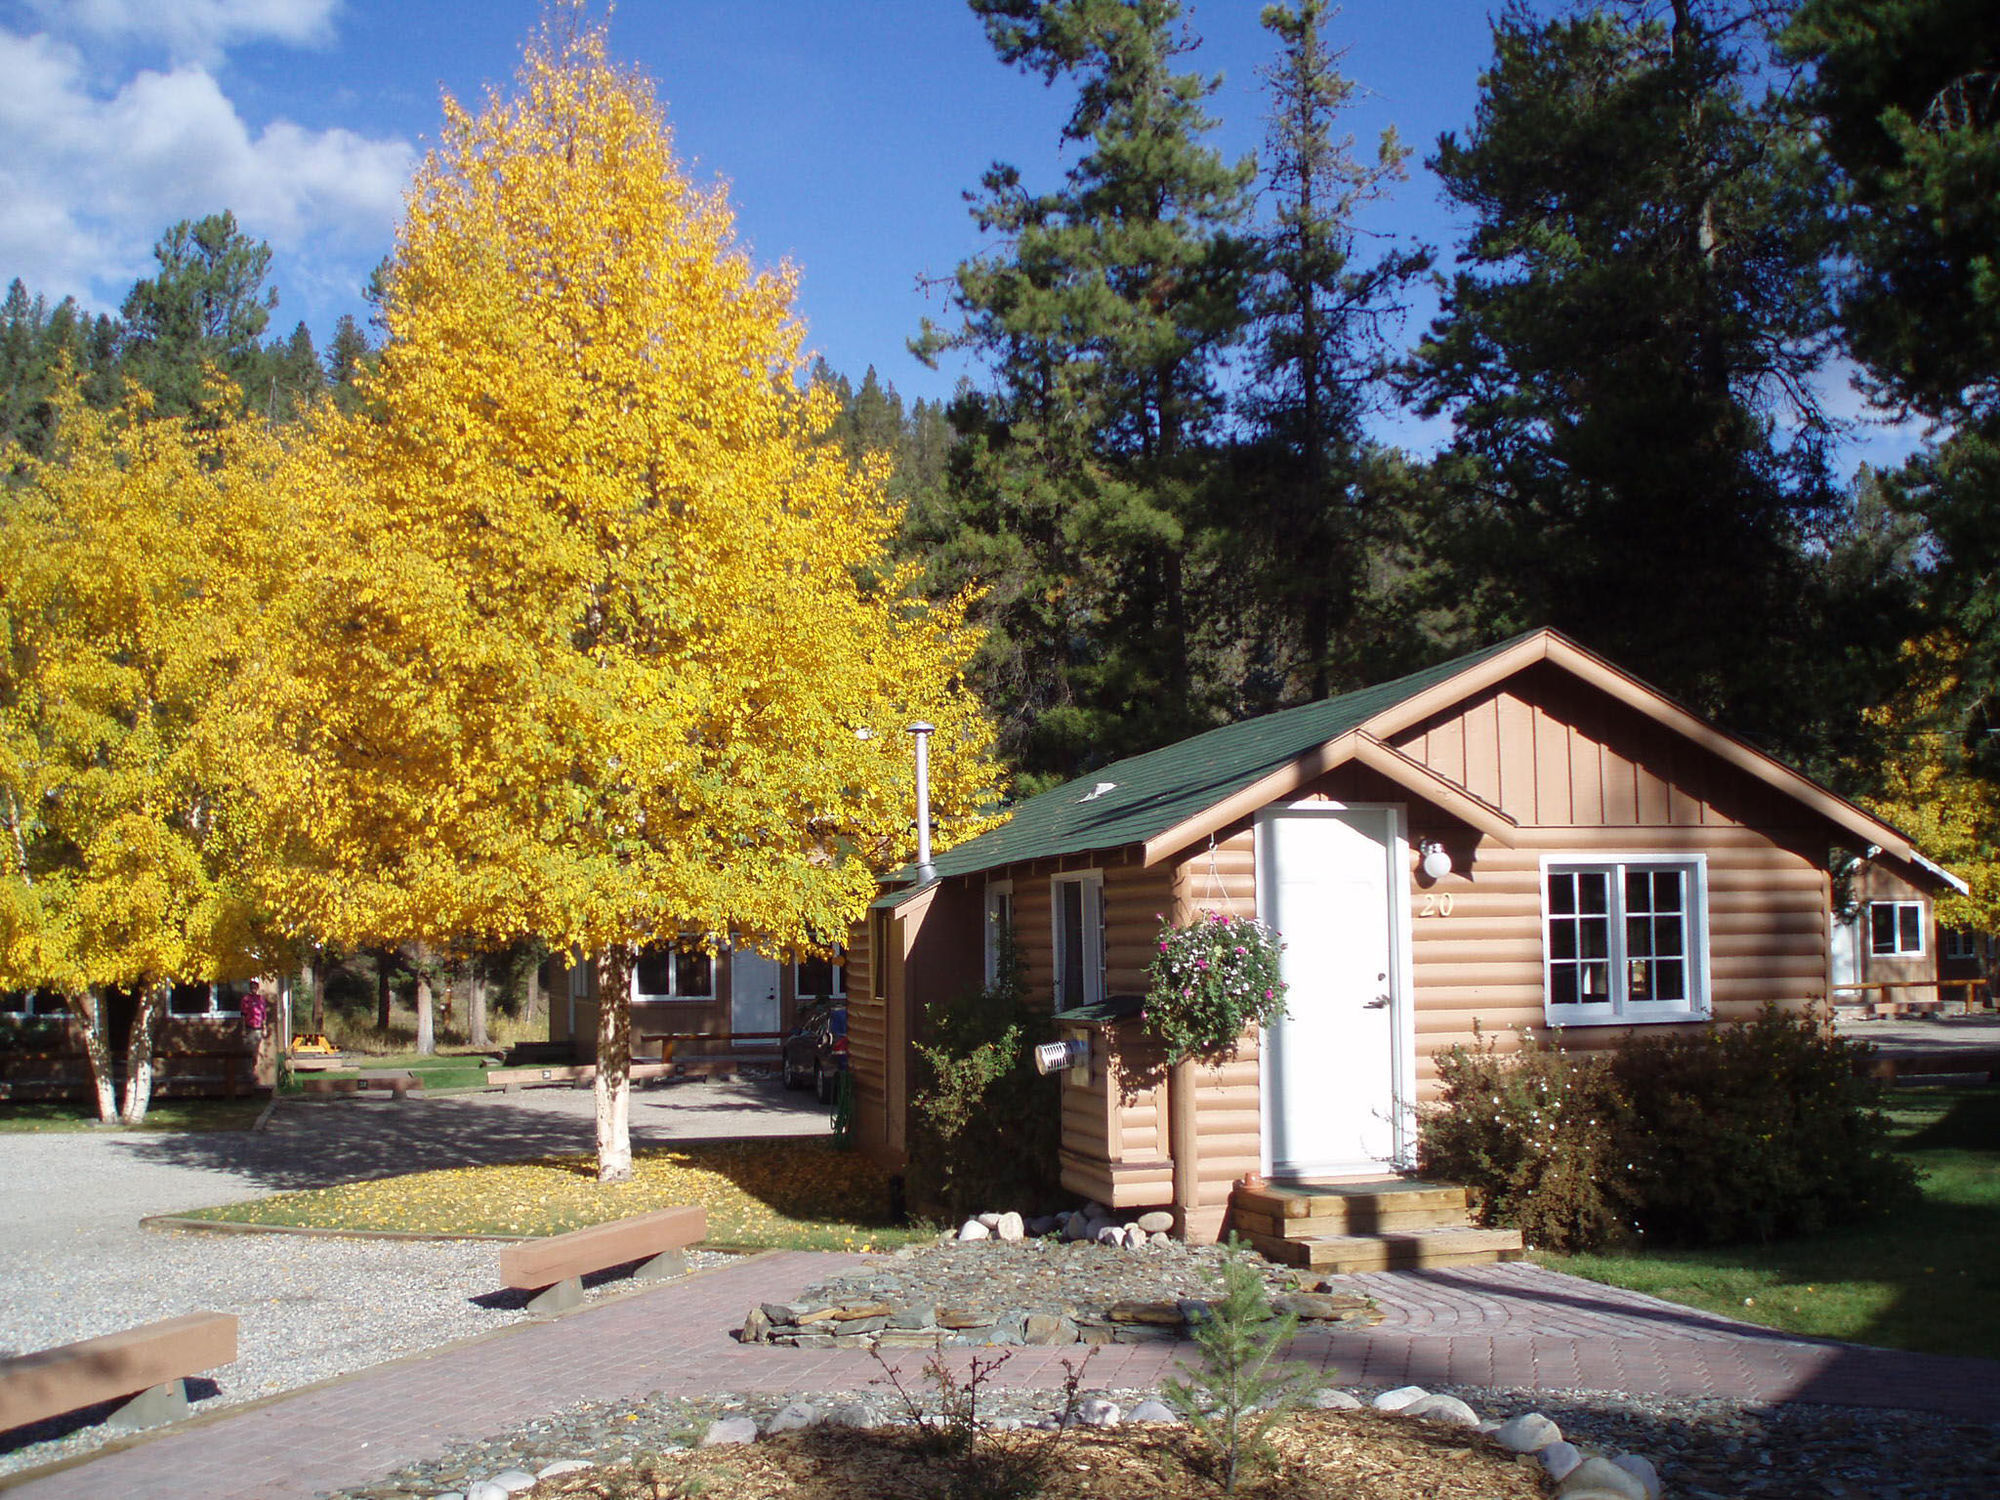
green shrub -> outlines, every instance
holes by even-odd
[[[1621,1113],[1611,1077],[1601,1058],[1577,1056],[1523,1034],[1518,1052],[1504,1056],[1478,1031],[1473,1048],[1454,1047],[1438,1056],[1442,1100],[1421,1119],[1419,1172],[1466,1185],[1476,1194],[1481,1222],[1518,1227],[1531,1245],[1560,1251],[1606,1244],[1629,1222],[1629,1205],[1623,1196],[1614,1126]]]
[[[1880,1085],[1856,1071],[1867,1046],[1839,1038],[1813,1016],[1768,1007],[1751,1022],[1629,1041],[1610,1062],[1624,1103],[1630,1191],[1638,1206],[1637,1225],[1649,1241],[1668,1244],[1763,1242],[1873,1217],[1913,1198],[1915,1171],[1888,1149],[1888,1120],[1880,1109]]]
[[[1048,1030],[1047,1016],[1027,1009],[1021,967],[1011,942],[1004,942],[996,983],[958,1000],[926,1007],[924,1040],[915,1043],[916,1064],[908,1118],[906,1188],[910,1204],[921,1212],[951,1215],[1044,1204],[1059,1191],[1060,1080],[1037,1073],[1031,1047]]]
[[[1835,1037],[1812,1017],[1768,1007],[1754,1021],[1634,1037],[1615,1050],[1584,1057],[1524,1036],[1519,1053],[1500,1056],[1489,1039],[1439,1056],[1443,1097],[1421,1121],[1420,1170],[1466,1184],[1479,1196],[1482,1221],[1517,1226],[1532,1245],[1559,1250],[1593,1249],[1630,1236],[1670,1245],[1766,1241],[1885,1213],[1914,1194],[1913,1169],[1890,1153],[1877,1084],[1856,1074],[1865,1047]]]

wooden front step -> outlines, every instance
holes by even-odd
[[[1273,1261],[1329,1274],[1346,1274],[1366,1271],[1431,1268],[1520,1260],[1526,1255],[1518,1230],[1474,1228],[1463,1224],[1365,1235],[1317,1234],[1274,1236],[1252,1233],[1246,1236],[1255,1249]]]
[[[1257,1190],[1237,1189],[1232,1198],[1232,1221],[1241,1231],[1283,1237],[1332,1234],[1361,1235],[1466,1223],[1469,1210],[1463,1187],[1387,1179],[1373,1182],[1319,1186],[1269,1186]]]
[[[1525,1251],[1518,1230],[1473,1228],[1465,1189],[1459,1186],[1392,1178],[1367,1181],[1239,1186],[1232,1195],[1228,1225],[1271,1260],[1329,1274],[1489,1263],[1523,1258]]]

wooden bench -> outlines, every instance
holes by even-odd
[[[553,1313],[575,1308],[582,1302],[582,1277],[589,1273],[637,1261],[636,1280],[684,1274],[687,1248],[706,1237],[706,1213],[701,1206],[679,1206],[509,1246],[500,1251],[500,1275],[505,1287],[537,1292],[527,1305],[530,1311]]]
[[[0,1360],[0,1430],[7,1430],[108,1401],[129,1398],[106,1419],[110,1426],[129,1431],[183,1418],[189,1413],[185,1377],[232,1363],[237,1357],[238,1319],[233,1313],[201,1312],[165,1319],[116,1333]]]

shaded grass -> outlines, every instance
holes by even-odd
[[[1766,1245],[1538,1257],[1557,1269],[1784,1331],[1932,1353],[2000,1358],[2000,1087],[1899,1090],[1888,1098],[1896,1151],[1919,1168],[1922,1201],[1887,1220]]]
[[[53,1133],[116,1129],[146,1132],[204,1132],[250,1130],[269,1100],[262,1095],[236,1099],[155,1099],[150,1105],[142,1125],[109,1127],[99,1124],[94,1107],[66,1101],[0,1103],[0,1133]]]
[[[599,1184],[594,1156],[560,1156],[509,1164],[440,1170],[274,1196],[195,1212],[189,1218],[327,1229],[541,1236],[682,1204],[699,1204],[708,1210],[708,1245],[746,1248],[875,1249],[928,1237],[927,1232],[896,1227],[889,1218],[889,1181],[879,1168],[857,1153],[836,1151],[826,1140],[771,1139],[696,1143],[635,1151],[635,1179],[625,1184]]]

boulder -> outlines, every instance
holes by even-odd
[[[511,1492],[488,1480],[477,1480],[468,1485],[464,1493],[466,1500],[509,1500]]]
[[[1561,1500],[1649,1500],[1647,1489],[1642,1479],[1608,1459],[1600,1456],[1593,1456],[1583,1460],[1559,1485],[1557,1493]]]
[[[1121,1408],[1113,1401],[1100,1397],[1089,1397],[1078,1404],[1077,1419],[1084,1426],[1106,1428],[1118,1426],[1122,1417]]]
[[[1432,1394],[1404,1408],[1401,1414],[1405,1416],[1443,1422],[1466,1428],[1476,1428],[1480,1420],[1477,1413],[1461,1399],[1445,1394]]]
[[[1494,1439],[1516,1453],[1532,1453],[1562,1439],[1562,1433],[1556,1423],[1539,1412],[1529,1412],[1508,1420],[1493,1432]]]
[[[1003,1242],[1018,1242],[1026,1237],[1026,1228],[1021,1215],[1011,1211],[998,1216],[998,1221],[993,1227],[996,1237]]]
[[[1150,1247],[1157,1248],[1173,1244],[1171,1233],[1163,1232],[1154,1232],[1150,1234],[1147,1242]]]
[[[1154,1210],[1141,1215],[1136,1220],[1137,1226],[1149,1234],[1168,1232],[1174,1227],[1174,1214],[1166,1210]]]
[[[753,1308],[745,1317],[740,1334],[740,1341],[744,1343],[763,1343],[768,1341],[772,1323],[761,1308]]]
[[[1176,1424],[1181,1420],[1175,1412],[1162,1401],[1155,1399],[1148,1399],[1137,1404],[1127,1416],[1125,1420],[1132,1423],[1147,1423]]]
[[[1280,1316],[1289,1315],[1304,1321],[1336,1321],[1368,1306],[1366,1299],[1354,1296],[1307,1292],[1291,1292],[1278,1294],[1272,1300],[1273,1310]]]
[[[1371,1403],[1375,1409],[1387,1412],[1400,1412],[1431,1394],[1420,1386],[1408,1385],[1382,1392],[1375,1396]]]
[[[805,1402],[792,1402],[775,1414],[765,1426],[764,1431],[766,1435],[776,1434],[806,1429],[816,1425],[820,1419],[820,1411],[816,1406]]]
[[[509,1468],[492,1476],[488,1482],[498,1486],[509,1495],[532,1488],[537,1482],[537,1476],[517,1468]]]
[[[969,1219],[960,1228],[957,1239],[961,1241],[982,1241],[991,1237],[992,1230],[977,1219]]]
[[[829,1425],[849,1428],[866,1429],[882,1425],[881,1418],[877,1410],[867,1402],[858,1400],[842,1403],[826,1414],[826,1421]]]
[[[1348,1410],[1361,1409],[1363,1404],[1360,1400],[1348,1391],[1336,1388],[1324,1388],[1313,1393],[1311,1403],[1313,1407],[1323,1410]]]
[[[538,1470],[536,1476],[537,1480],[549,1479],[593,1468],[594,1464],[590,1461],[578,1459],[565,1459],[553,1462]]]
[[[701,1447],[753,1444],[757,1439],[759,1434],[755,1419],[745,1416],[713,1419],[699,1442]]]
[[[1075,1242],[1090,1239],[1090,1233],[1087,1217],[1078,1211],[1068,1216],[1063,1225],[1062,1236],[1066,1241]]]
[[[1535,1454],[1553,1481],[1559,1482],[1566,1478],[1583,1460],[1583,1455],[1574,1445],[1566,1441],[1559,1441],[1548,1444]]]
[[[1646,1500],[1661,1500],[1663,1488],[1658,1471],[1650,1460],[1639,1454],[1623,1454],[1613,1457],[1612,1462],[1637,1478],[1646,1489]]]
[[[996,1230],[1003,1215],[997,1212],[986,1212],[975,1216],[976,1220],[989,1230]]]
[[[1098,1227],[1092,1237],[1095,1242],[1118,1248],[1124,1247],[1124,1231],[1118,1227],[1106,1224]]]

